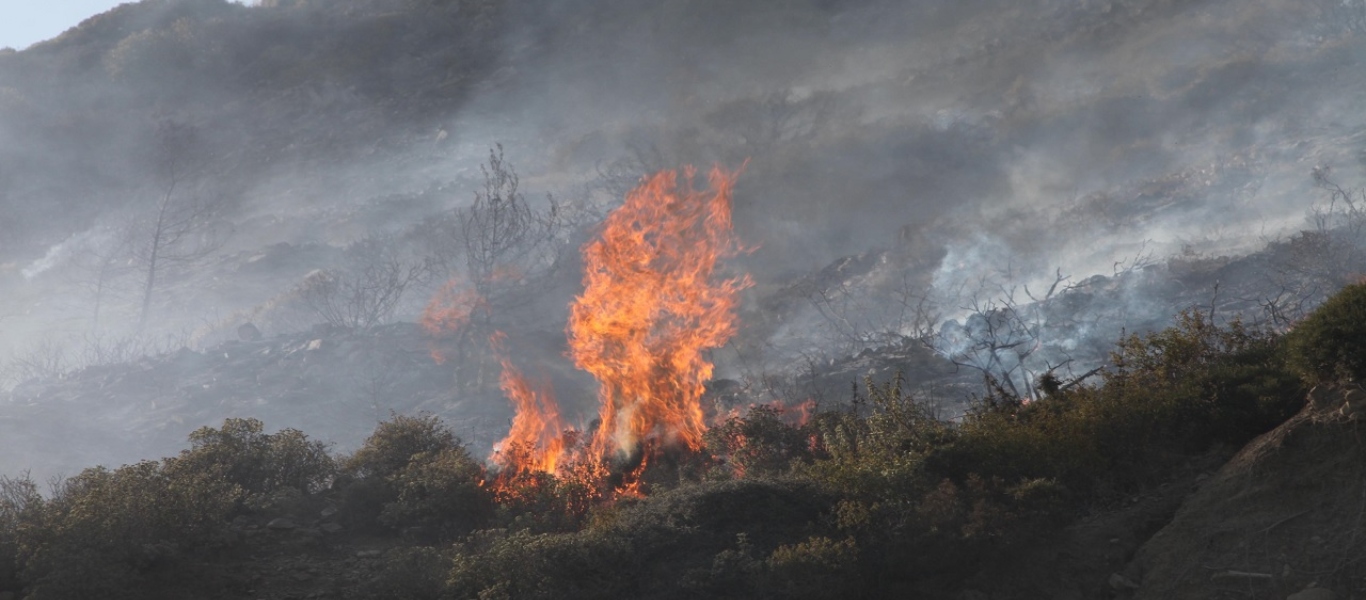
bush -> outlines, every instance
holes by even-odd
[[[1290,336],[1290,363],[1309,381],[1315,383],[1337,380],[1366,381],[1366,282],[1346,287],[1330,298],[1295,328]]]
[[[426,539],[450,539],[468,532],[488,521],[493,513],[493,498],[491,493],[481,485],[486,477],[482,464],[472,458],[462,446],[432,454],[420,454],[413,456],[409,465],[394,476],[391,482],[397,493],[397,499],[384,506],[379,517],[380,522],[394,528],[417,528]]]
[[[448,580],[450,597],[494,600],[537,599],[618,598],[641,597],[633,583],[645,573],[640,558],[633,553],[630,541],[619,536],[591,531],[569,534],[534,534],[522,532],[487,532],[466,543],[458,545]]]
[[[854,595],[861,586],[856,575],[858,563],[858,547],[852,537],[836,542],[826,537],[814,536],[800,543],[780,546],[773,551],[765,565],[769,571],[768,576],[775,588],[784,591],[783,596],[789,598],[816,598],[847,597]]]
[[[408,466],[414,456],[421,454],[434,455],[446,450],[459,448],[460,444],[452,432],[435,415],[408,416],[392,414],[390,420],[381,422],[355,453],[343,462],[347,473],[357,477],[385,479],[392,478]]]
[[[1302,405],[1303,385],[1286,364],[1285,340],[1271,332],[1247,327],[1236,319],[1221,326],[1204,313],[1192,311],[1181,314],[1175,327],[1122,340],[1111,355],[1112,367],[1099,387],[1076,387],[1030,403],[1009,402],[980,406],[966,416],[953,443],[940,446],[929,460],[935,472],[959,481],[971,473],[1015,482],[1036,478],[1054,479],[1084,497],[1133,489],[1161,481],[1171,466],[1220,442],[1237,446],[1285,421]]]
[[[18,536],[19,558],[30,599],[107,598],[112,599],[145,597],[139,590],[152,578],[192,580],[193,574],[183,569],[188,555],[221,546],[218,535],[242,494],[241,488],[210,473],[179,472],[172,476],[162,463],[148,461],[110,471],[103,468],[89,469],[63,483],[53,498],[41,504],[31,527],[21,528]]]
[[[432,548],[417,547],[413,548],[394,548],[386,553],[377,573],[363,580],[360,585],[346,593],[346,598],[353,600],[387,600],[397,598],[408,600],[437,600],[445,597],[446,581],[451,562],[450,552]]]
[[[708,430],[702,437],[707,450],[715,457],[722,458],[735,476],[759,476],[783,474],[795,463],[809,462],[812,456],[809,440],[812,433],[805,427],[790,425],[782,420],[782,409],[771,405],[757,405],[750,408],[744,416],[735,416]]]
[[[251,498],[260,498],[286,488],[293,488],[305,493],[318,491],[331,482],[337,468],[324,443],[310,440],[299,430],[286,429],[274,434],[264,434],[262,421],[253,419],[226,419],[221,428],[204,427],[192,432],[189,437],[191,448],[181,453],[178,457],[167,460],[167,470],[172,477],[201,472],[238,486]]]
[[[0,476],[0,591],[16,590],[21,587],[17,565],[19,549],[18,542],[20,530],[33,521],[42,505],[42,499],[33,481],[26,476],[15,478]]]
[[[463,534],[487,521],[493,514],[493,497],[481,484],[488,477],[482,464],[471,456],[461,443],[437,417],[430,415],[414,417],[397,415],[378,425],[375,431],[343,465],[347,479],[345,489],[349,523],[364,530],[379,525],[394,529],[412,529],[425,539],[444,539]]]

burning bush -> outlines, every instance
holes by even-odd
[[[785,409],[780,405],[755,405],[743,416],[733,416],[707,431],[703,438],[707,451],[725,463],[736,477],[775,475],[787,472],[795,463],[808,463],[814,456],[815,432],[805,424],[791,424],[784,419]]]
[[[665,171],[646,178],[604,222],[599,237],[583,247],[585,291],[573,302],[568,330],[570,354],[576,365],[599,380],[598,426],[582,435],[566,426],[549,386],[532,384],[511,362],[504,347],[507,336],[494,332],[489,339],[502,364],[501,387],[516,409],[511,429],[490,459],[500,469],[491,486],[501,498],[519,503],[539,495],[534,486],[573,481],[569,489],[600,497],[642,494],[643,473],[652,462],[676,462],[677,455],[700,451],[705,427],[701,398],[713,368],[706,351],[722,346],[735,333],[738,292],[749,284],[747,277],[722,277],[719,261],[740,251],[731,233],[730,198],[735,175],[716,168],[709,174],[710,191],[694,189],[695,172],[689,168],[680,173]],[[468,320],[459,319],[428,319],[434,325],[449,321],[462,328]],[[454,304],[443,297],[433,304],[439,308]],[[576,500],[565,508],[571,513],[581,512]]]

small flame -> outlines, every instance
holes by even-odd
[[[509,434],[496,445],[491,461],[507,470],[533,472],[555,473],[566,450],[564,437],[567,430],[562,421],[559,408],[548,382],[531,383],[512,362],[505,351],[506,335],[496,331],[490,338],[490,342],[502,365],[500,380],[501,389],[514,406],[515,414]]]
[[[452,279],[445,284],[427,304],[419,321],[420,326],[435,339],[454,337],[469,323],[474,311],[486,309],[486,303],[483,297],[458,279]],[[438,364],[444,364],[448,358],[433,340],[430,346],[431,357]]]

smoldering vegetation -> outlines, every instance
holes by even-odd
[[[0,362],[8,395],[0,427],[61,440],[76,414],[95,435],[71,457],[41,465],[44,473],[162,453],[195,428],[246,415],[323,434],[345,449],[389,411],[434,411],[491,445],[508,414],[483,337],[504,330],[516,361],[555,380],[567,405],[588,411],[592,386],[563,358],[566,306],[580,290],[579,248],[642,175],[683,165],[744,167],[735,198],[735,226],[748,251],[729,267],[752,276],[737,339],[717,353],[717,404],[772,400],[844,403],[850,383],[904,373],[951,414],[989,378],[1026,397],[1044,375],[1074,384],[1104,362],[1119,334],[1157,328],[1191,305],[1284,328],[1361,272],[1363,125],[1360,111],[1363,4],[1354,1],[1224,0],[721,1],[271,0],[248,6],[217,0],[142,0],[93,17],[52,40],[0,55]],[[452,340],[410,326],[445,289],[447,305],[466,301],[470,326]],[[521,231],[480,225],[473,208],[494,199],[525,212]],[[403,359],[431,361],[411,373],[365,358],[398,347]],[[211,364],[182,381],[135,389],[130,382]],[[288,362],[330,345],[347,350],[306,367]],[[15,460],[0,472],[38,466]]]

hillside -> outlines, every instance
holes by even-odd
[[[1359,310],[1366,251],[1366,123],[1356,106],[1366,83],[1366,5],[1358,0],[915,0],[670,0],[645,4],[626,0],[144,0],[124,4],[24,50],[0,49],[0,600],[97,597],[440,598],[913,597],[936,598],[1287,597],[1314,585],[1353,598],[1361,582],[1355,406],[1366,315]]]
[[[679,448],[642,469],[639,491],[629,492],[576,470],[548,474],[479,462],[438,418],[391,416],[353,452],[339,456],[295,429],[266,434],[260,421],[229,419],[191,434],[191,448],[159,462],[83,471],[43,499],[30,479],[0,479],[0,592],[35,598],[89,597],[448,598],[774,597],[1079,598],[1343,597],[1359,591],[1360,446],[1353,433],[1363,392],[1353,383],[1331,383],[1332,373],[1366,371],[1360,355],[1330,341],[1353,339],[1366,321],[1342,319],[1366,306],[1366,286],[1340,292],[1290,336],[1213,324],[1202,313],[1187,313],[1178,327],[1124,341],[1115,349],[1117,366],[1096,385],[1055,391],[1033,402],[991,395],[956,422],[935,418],[933,407],[904,394],[899,382],[869,385],[862,403],[801,417],[787,408],[759,405],[717,421],[697,454]],[[321,357],[329,344],[310,344],[298,350]]]

